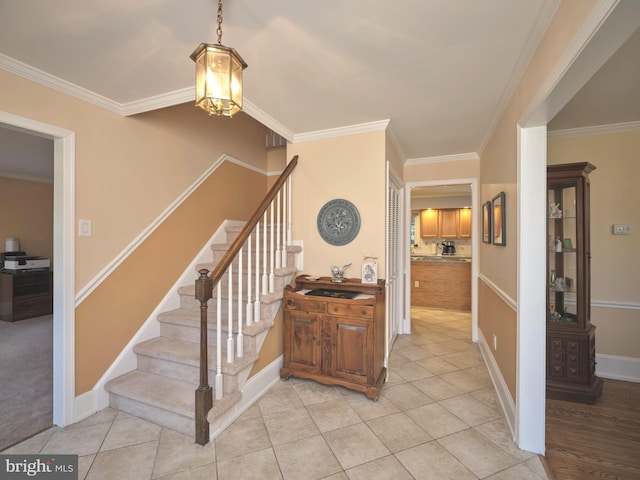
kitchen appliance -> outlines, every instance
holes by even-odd
[[[4,269],[9,270],[25,270],[46,269],[50,269],[50,260],[46,258],[34,256],[20,255],[13,255],[5,254],[4,259]]]
[[[456,251],[453,241],[443,241],[442,244],[443,249],[442,250],[442,255],[455,255]]]

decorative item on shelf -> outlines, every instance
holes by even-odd
[[[377,284],[377,256],[365,256],[363,260],[362,267],[362,275],[361,279],[362,283],[371,284]]]
[[[555,252],[562,252],[563,246],[562,242],[560,238],[561,237],[556,237],[555,246]]]
[[[564,238],[562,241],[562,246],[564,250],[570,251],[574,249],[573,246],[573,244],[571,238]]]
[[[562,210],[560,209],[560,205],[561,204],[558,203],[554,204],[550,204],[549,207],[549,218],[562,218]]]
[[[351,263],[347,264],[342,266],[343,267],[337,266],[333,266],[331,269],[331,275],[332,273],[331,281],[335,283],[341,283],[345,281],[344,274],[344,273],[349,266],[351,266]]]
[[[317,219],[317,228],[320,235],[327,243],[336,246],[341,246],[350,243],[358,234],[360,227],[360,216],[358,210],[352,203],[347,200],[341,199],[335,199],[328,202],[320,209]]]
[[[220,115],[232,117],[236,113],[242,111],[243,95],[242,74],[247,65],[235,49],[221,45],[222,33],[222,0],[218,0],[217,23],[218,44],[201,43],[189,57],[196,63],[196,105],[206,111],[211,115]]]

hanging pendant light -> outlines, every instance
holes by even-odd
[[[221,44],[222,34],[222,0],[218,0],[217,25],[218,44],[200,44],[190,57],[196,64],[196,105],[206,111],[211,115],[222,115],[231,117],[236,113],[242,111],[243,91],[242,79],[243,71],[248,66],[236,51],[236,50]]]

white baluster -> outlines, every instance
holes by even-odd
[[[253,322],[255,323],[260,320],[260,222],[258,222],[256,226],[256,245],[255,249],[256,251],[255,286],[255,294],[254,315]]]
[[[274,222],[274,201],[272,201],[270,205],[270,247],[269,251],[270,259],[269,284],[269,293],[273,293],[275,289],[275,275],[274,271],[275,267],[275,248],[274,231],[275,227]]]
[[[217,329],[216,338],[216,366],[215,389],[215,395],[218,400],[222,398],[223,389],[222,360],[221,334],[222,330],[221,295],[221,284],[219,281],[216,287],[217,291],[217,308],[216,331]]]
[[[243,357],[243,334],[242,330],[243,326],[243,287],[243,247],[241,247],[238,256],[238,277],[237,312],[238,318],[237,322],[238,326],[238,332],[236,338],[236,349],[237,357]]]
[[[280,241],[281,235],[280,229],[281,217],[281,204],[280,191],[278,191],[277,196],[277,202],[276,213],[277,217],[275,225],[276,227],[276,235],[275,264],[275,268],[279,268],[282,266],[281,263],[282,256],[281,255],[281,245]]]
[[[232,302],[233,298],[233,290],[232,275],[233,268],[232,264],[230,264],[227,272],[228,276],[228,327],[227,350],[227,363],[233,363],[234,357],[233,327],[233,307]]]
[[[262,288],[262,293],[267,295],[268,291],[268,281],[267,264],[268,260],[267,237],[267,212],[265,209],[264,218],[263,241],[263,265]]]
[[[281,262],[281,266],[287,267],[287,231],[286,227],[287,223],[287,196],[286,181],[281,188],[282,193],[283,197],[282,210],[282,214],[283,220],[281,225],[283,237],[281,250],[282,258]]]
[[[252,273],[252,233],[248,236],[247,251],[247,293],[246,316],[246,324],[247,326],[251,325],[253,321],[252,308],[252,286],[253,282]]]

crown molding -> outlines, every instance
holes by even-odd
[[[247,114],[279,135],[283,137],[288,141],[294,143],[295,133],[276,120],[258,107],[245,97],[243,100],[243,111]]]
[[[387,119],[383,120],[359,124],[309,132],[294,135],[293,143],[299,143],[311,141],[352,135],[377,131],[385,131],[391,120]]]
[[[118,103],[95,93],[66,81],[0,53],[0,68],[22,77],[79,99],[86,102],[105,109],[117,114],[123,115],[123,111],[122,106]]]
[[[640,121],[635,121],[633,122],[627,122],[623,123],[602,125],[559,130],[552,131],[548,131],[548,138],[570,137],[616,133],[636,130],[640,130]]]
[[[406,161],[405,166],[409,166],[431,164],[439,163],[456,161],[479,160],[479,155],[475,152],[470,152],[468,153],[454,154],[448,155],[438,156],[419,158],[410,159]]]
[[[121,105],[122,115],[129,116],[156,110],[194,101],[195,97],[194,91],[194,87],[187,87],[175,91],[126,103]]]

